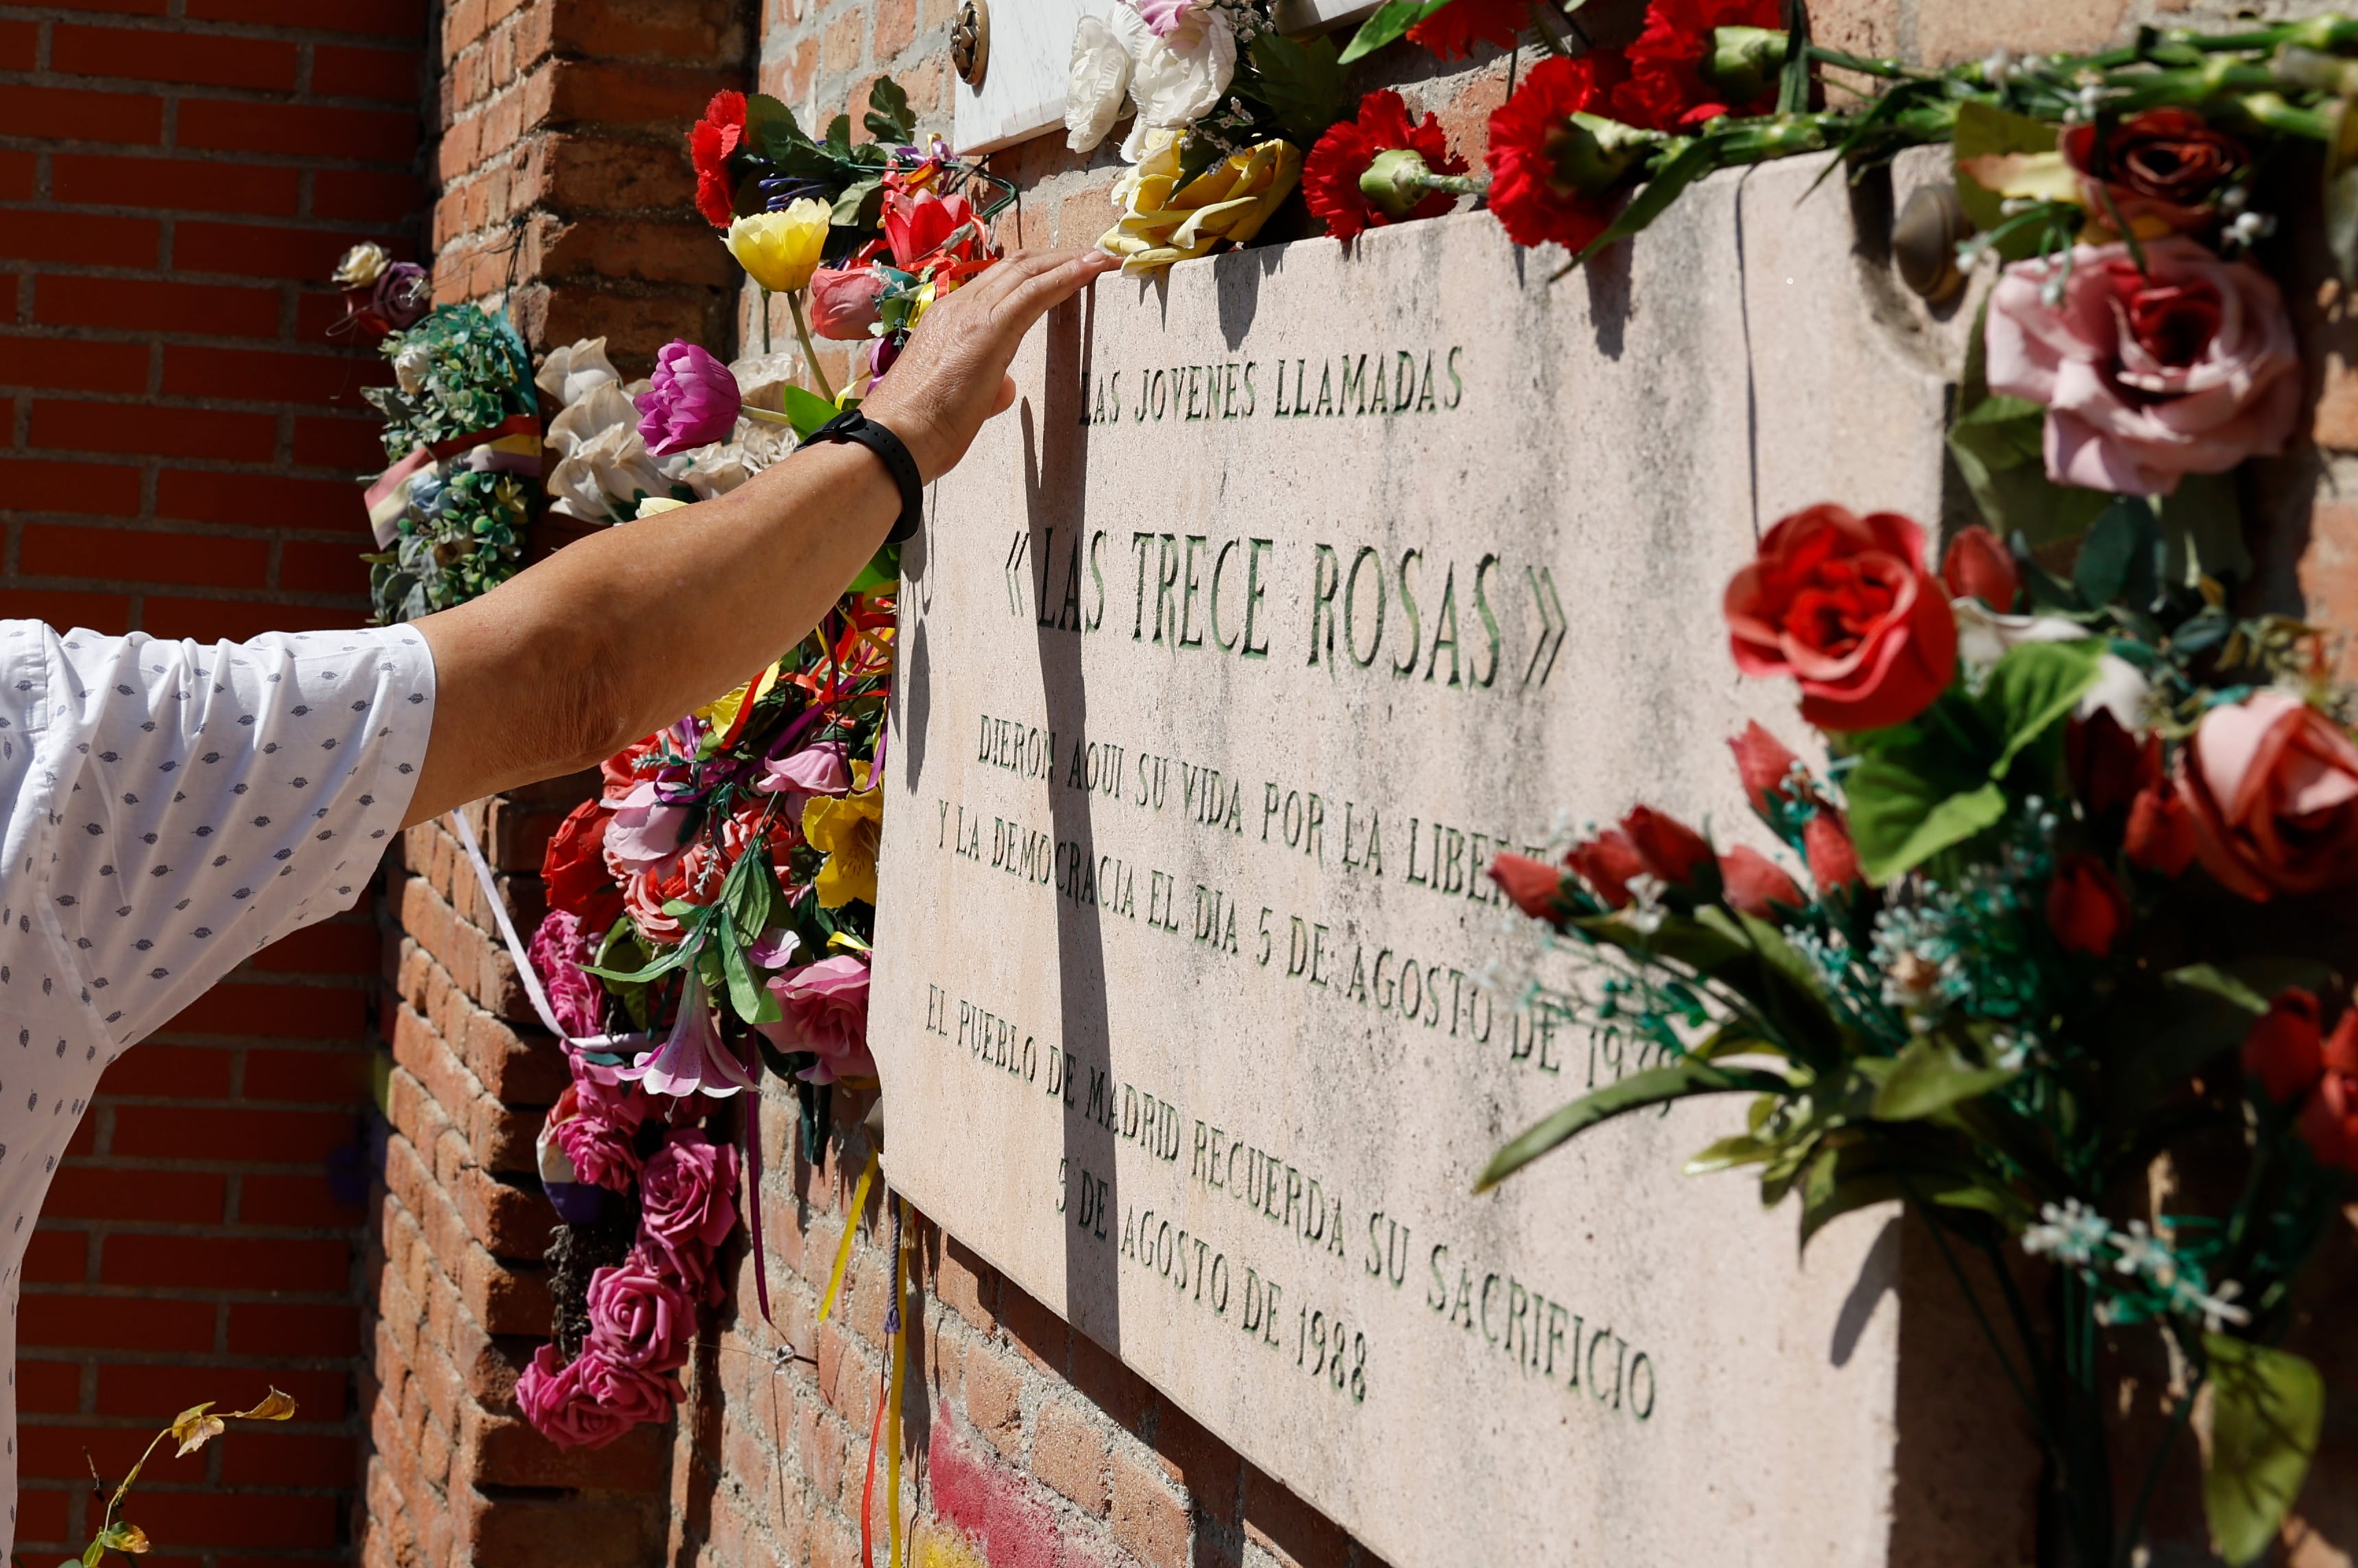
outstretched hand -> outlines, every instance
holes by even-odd
[[[1044,313],[1120,263],[1104,252],[1018,252],[930,307],[892,368],[862,406],[862,412],[895,433],[914,458],[922,478],[930,483],[962,458],[985,420],[1011,406],[1017,391],[1007,371],[1024,335]]]

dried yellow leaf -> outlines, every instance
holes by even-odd
[[[297,1403],[291,1397],[272,1387],[265,1400],[250,1410],[233,1413],[234,1419],[282,1421],[290,1420],[297,1412]]]
[[[211,1400],[183,1411],[170,1425],[168,1432],[178,1443],[177,1456],[184,1456],[200,1448],[209,1441],[225,1431],[223,1420],[207,1413],[211,1409]]]

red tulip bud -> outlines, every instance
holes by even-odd
[[[1821,809],[1803,828],[1803,846],[1812,878],[1822,895],[1859,883],[1863,879],[1853,843],[1841,817],[1828,809]]]
[[[2004,545],[1986,528],[1975,524],[1960,532],[1952,540],[1942,562],[1942,577],[1952,596],[1977,598],[1999,613],[2010,612],[2020,586],[2018,569]]]
[[[1649,868],[1633,842],[1619,829],[1608,829],[1594,839],[1576,844],[1567,852],[1567,861],[1606,905],[1616,909],[1626,907],[1633,899],[1627,883],[1634,877],[1648,874]]]
[[[2104,818],[2116,808],[2130,804],[2140,786],[2151,784],[2159,775],[2158,737],[2143,746],[2104,708],[2086,719],[2068,721],[2065,732],[2065,759],[2074,790],[2093,818]]]
[[[2075,853],[2061,861],[2050,885],[2046,908],[2049,922],[2065,950],[2098,957],[2107,956],[2129,915],[2126,899],[2112,875],[2094,856]]]
[[[2252,1025],[2241,1048],[2241,1063],[2247,1078],[2256,1081],[2271,1102],[2290,1106],[2317,1084],[2323,1070],[2318,999],[2307,990],[2292,987],[2277,993],[2270,1001],[2268,1011]],[[2344,1018],[2358,1018],[2356,1011]]]
[[[1487,873],[1512,903],[1529,916],[1552,920],[1557,914],[1563,873],[1559,868],[1520,855],[1506,852],[1495,857]]]
[[[1790,780],[1799,758],[1757,721],[1748,722],[1745,733],[1728,741],[1736,759],[1741,781],[1756,811],[1766,813],[1770,796],[1790,796]]]
[[[1633,807],[1622,820],[1622,828],[1644,862],[1644,870],[1671,886],[1689,885],[1699,867],[1713,862],[1713,849],[1702,835],[1669,816],[1641,806]]]
[[[1790,876],[1768,858],[1747,846],[1736,846],[1718,857],[1726,903],[1742,913],[1762,918],[1772,917],[1772,903],[1799,910],[1810,902]]]
[[[2140,790],[2132,805],[2125,837],[2125,852],[2132,864],[2172,877],[2181,875],[2197,853],[2196,827],[2191,814],[2167,781]]]

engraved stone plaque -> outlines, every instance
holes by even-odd
[[[1499,1143],[1555,1106],[1635,1066],[1615,1038],[1540,1021],[1481,977],[1531,960],[1536,945],[1481,875],[1494,850],[1541,845],[1559,809],[1601,821],[1644,799],[1735,838],[1752,832],[1724,741],[1754,715],[1800,742],[1789,689],[1738,683],[1717,606],[1760,527],[1819,499],[1939,518],[1944,379],[1958,328],[1915,313],[1860,243],[1853,198],[1813,160],[1713,179],[1594,272],[1551,283],[1556,253],[1520,253],[1480,213],[1184,265],[1154,282],[1109,277],[1035,334],[1015,368],[1022,397],[938,488],[904,582],[871,1030],[889,1106],[886,1173],[922,1210],[1399,1568],[1513,1562],[1869,1564],[1891,1559],[1901,1308],[1882,1213],[1836,1223],[1798,1258],[1791,1214],[1763,1217],[1748,1176],[1682,1177],[1683,1156],[1739,1124],[1739,1099],[1613,1123],[1478,1197],[1473,1181]]]

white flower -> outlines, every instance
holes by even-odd
[[[2083,641],[2092,635],[2086,627],[2061,618],[2001,614],[1992,611],[1977,599],[1967,597],[1952,600],[1957,627],[1959,656],[1969,664],[1985,666],[1995,664],[2011,647],[2027,643]]]
[[[1132,72],[1132,58],[1114,32],[1098,16],[1084,15],[1076,28],[1068,72],[1065,120],[1070,150],[1085,154],[1097,148],[1122,114]]]
[[[1634,901],[1622,914],[1623,922],[1638,933],[1650,935],[1660,928],[1667,914],[1660,902],[1662,893],[1667,891],[1667,884],[1660,879],[1648,873],[1628,878],[1626,885]]]
[[[553,511],[590,522],[609,523],[635,514],[637,499],[644,495],[668,495],[671,482],[648,455],[634,425],[618,424],[601,427],[585,439],[578,439],[547,478],[547,490],[554,499]]]
[[[2177,1277],[2176,1260],[2166,1238],[2155,1236],[2142,1220],[2131,1220],[2125,1234],[2117,1232],[2113,1239],[2120,1253],[2114,1267],[2122,1274],[2145,1274],[2158,1285],[2169,1286]]]
[[[597,384],[550,422],[546,442],[564,456],[571,456],[579,447],[608,429],[620,426],[635,432],[638,413],[628,393],[618,381]]]
[[[2051,1254],[2069,1265],[2087,1265],[2112,1237],[2104,1217],[2074,1197],[2059,1206],[2050,1202],[2041,1208],[2042,1224],[2027,1227],[2022,1237],[2023,1248],[2032,1256]]]
[[[2081,697],[2075,716],[2084,721],[2099,711],[2109,711],[2123,730],[2133,736],[2140,733],[2147,725],[2147,706],[2151,687],[2144,674],[2126,661],[2110,653],[2100,657],[2098,676],[2094,685]]]
[[[394,359],[394,368],[399,388],[406,394],[415,395],[423,389],[426,373],[432,363],[429,351],[423,344],[406,343]]]
[[[686,485],[702,501],[731,492],[768,464],[752,455],[741,443],[714,443],[675,454],[662,461],[663,471],[673,483]]]
[[[584,340],[549,351],[535,376],[535,385],[558,408],[569,408],[601,384],[620,384],[622,378],[607,358],[605,336]]]
[[[338,287],[349,290],[373,287],[390,263],[390,256],[383,246],[370,242],[352,245],[341,258],[331,279]]]
[[[2227,1325],[2248,1325],[2251,1314],[2247,1310],[2233,1303],[2241,1292],[2241,1284],[2233,1281],[2223,1282],[2213,1292],[2206,1293],[2189,1281],[2181,1280],[2171,1290],[2171,1305],[2179,1311],[2198,1313],[2202,1316],[2207,1333],[2220,1334]]]
[[[1237,68],[1237,45],[1232,25],[1223,11],[1204,12],[1167,38],[1158,38],[1140,13],[1125,3],[1112,7],[1111,29],[1132,62],[1129,92],[1137,107],[1137,116],[1121,149],[1125,159],[1134,164],[1144,161],[1152,131],[1183,129],[1211,111],[1227,92]]]

